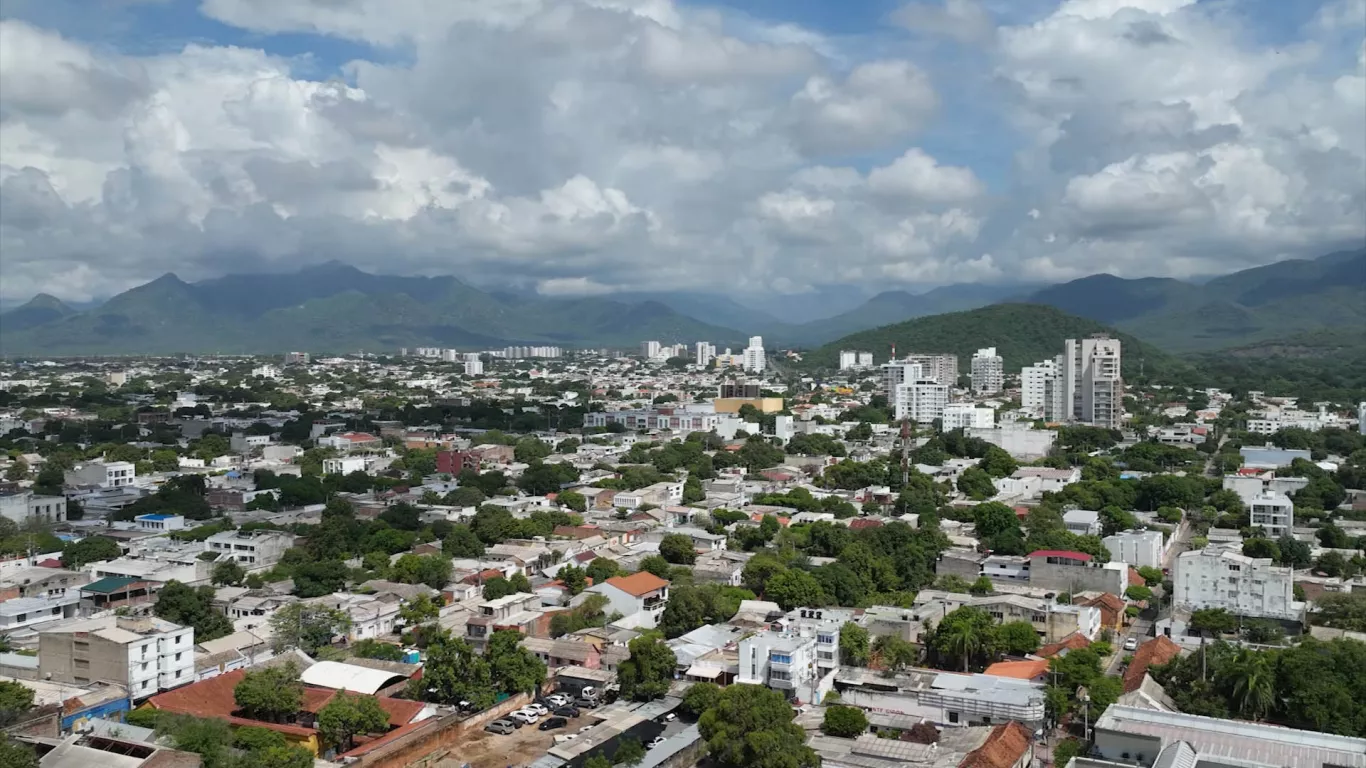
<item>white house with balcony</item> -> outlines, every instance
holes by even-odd
[[[92,461],[76,465],[64,473],[64,482],[66,486],[112,488],[119,488],[133,485],[136,479],[136,469],[133,463],[120,461],[110,462]]]
[[[608,599],[609,604],[605,612],[609,614],[616,612],[623,616],[615,624],[629,628],[653,629],[657,624],[667,604],[670,582],[644,570],[633,575],[612,577],[599,584],[595,584],[586,591],[601,594]]]
[[[1222,609],[1239,616],[1294,621],[1300,621],[1306,605],[1293,599],[1293,569],[1274,565],[1272,559],[1247,557],[1235,546],[1225,547],[1211,546],[1204,549],[1184,552],[1176,560],[1172,599],[1177,607],[1194,611],[1207,608]]]
[[[209,537],[205,542],[205,551],[219,553],[219,562],[223,562],[230,558],[247,568],[252,568],[269,566],[279,561],[285,550],[292,546],[294,539],[293,535],[285,532],[269,530],[257,530],[244,533],[239,531],[224,531]]]
[[[1255,527],[1262,527],[1269,537],[1273,539],[1290,532],[1294,524],[1294,504],[1285,494],[1271,490],[1264,490],[1246,501],[1250,516],[1250,526]]]

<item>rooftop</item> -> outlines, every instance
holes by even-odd
[[[302,672],[301,679],[305,684],[330,689],[347,691],[371,695],[393,683],[405,678],[404,675],[347,663],[328,661],[320,661]]]
[[[1135,652],[1132,660],[1124,674],[1123,689],[1125,693],[1135,691],[1142,685],[1143,679],[1150,666],[1165,664],[1180,654],[1180,647],[1166,635],[1160,635],[1141,644]]]
[[[646,571],[641,571],[629,576],[620,576],[607,579],[605,583],[636,597],[640,597],[655,591],[668,587],[670,582]]]
[[[1356,738],[1243,721],[1222,719],[1120,705],[1116,704],[1108,708],[1095,725],[1097,732],[1105,731],[1153,736],[1161,739],[1164,747],[1175,741],[1185,741],[1200,753],[1279,766],[1337,766],[1341,768],[1366,768],[1366,739]]]

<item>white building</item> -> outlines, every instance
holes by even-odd
[[[873,354],[870,352],[859,352],[857,363],[859,368],[870,368],[874,365],[873,358]]]
[[[958,359],[956,355],[950,354],[911,354],[906,356],[904,362],[921,365],[921,372],[916,378],[929,379],[952,388],[957,386],[958,374]]]
[[[1003,359],[996,352],[996,347],[978,349],[971,359],[971,387],[973,392],[979,394],[990,394],[1000,392],[1004,387]]]
[[[1261,526],[1271,538],[1276,538],[1290,531],[1294,524],[1294,504],[1285,494],[1270,490],[1266,490],[1259,493],[1247,502],[1250,514],[1250,524],[1253,528]]]
[[[898,388],[902,385],[927,378],[923,373],[923,368],[921,364],[904,361],[893,361],[881,365],[882,377],[882,392],[890,404],[894,403],[898,395]]]
[[[1144,567],[1161,568],[1163,560],[1163,536],[1161,531],[1125,531],[1103,538],[1103,544],[1110,553],[1112,561],[1124,562],[1135,567]]]
[[[159,513],[139,515],[133,519],[135,523],[141,531],[162,533],[177,530],[183,530],[185,526],[185,519],[182,515]]]
[[[744,370],[755,373],[762,373],[765,369],[766,365],[765,352],[761,336],[750,337],[748,346],[743,350]]]
[[[692,410],[685,407],[679,408],[659,408],[588,413],[584,415],[584,424],[586,428],[605,427],[611,424],[621,424],[632,430],[671,430],[689,432],[708,432],[717,430],[722,418],[712,410]]]
[[[1092,425],[1117,428],[1121,425],[1123,390],[1121,368],[1121,341],[1099,334],[1086,339],[1066,341],[1064,354],[1061,363],[1061,376],[1064,387],[1063,404],[1070,414],[1070,420]]]
[[[265,364],[252,369],[251,376],[266,379],[277,379],[280,374],[280,370],[276,366],[269,364]]]
[[[606,579],[603,583],[594,585],[585,591],[601,594],[608,599],[607,614],[618,613],[623,617],[616,624],[630,628],[652,629],[656,626],[668,602],[669,582],[644,570],[628,576],[619,576]]]
[[[63,594],[43,597],[15,597],[0,601],[0,635],[14,636],[22,630],[27,630],[25,634],[40,630],[46,625],[74,617],[77,613],[80,596],[75,588]]]
[[[858,360],[858,352],[850,350],[841,350],[839,353],[839,370],[851,370],[856,368]]]
[[[820,690],[823,679],[827,692],[833,685],[833,673],[821,669],[817,663],[817,638],[812,634],[789,632],[763,632],[744,637],[739,644],[739,659],[737,683],[763,686],[780,692],[788,697],[806,702],[819,701],[824,692]]]
[[[484,364],[482,360],[476,358],[472,360],[467,359],[462,362],[463,371],[464,375],[473,376],[483,375],[484,371]]]
[[[1293,594],[1293,572],[1290,568],[1275,566],[1270,558],[1248,558],[1235,548],[1210,546],[1204,549],[1184,552],[1177,558],[1174,577],[1173,600],[1177,606],[1190,609],[1221,608],[1239,616],[1299,621],[1303,612],[1303,603],[1295,602]]]
[[[231,450],[237,453],[245,454],[249,453],[254,449],[263,448],[271,443],[272,439],[270,435],[247,435],[241,432],[237,432],[232,435],[229,441]]]
[[[943,418],[945,409],[949,403],[950,387],[926,379],[901,385],[896,388],[896,397],[893,403],[896,420],[910,419],[919,424],[931,424],[934,420]]]
[[[294,535],[283,532],[268,530],[257,530],[244,533],[237,531],[224,531],[209,537],[204,544],[207,552],[219,553],[218,563],[231,559],[248,568],[272,565],[279,561],[285,551],[293,545]]]
[[[1064,512],[1063,521],[1068,531],[1077,535],[1098,535],[1101,531],[1100,513],[1095,511],[1074,509]]]
[[[133,485],[136,478],[136,470],[133,463],[118,461],[114,462],[92,461],[76,465],[64,473],[64,483],[69,486],[95,486],[103,488],[115,488]]]
[[[127,687],[131,698],[137,700],[196,680],[193,627],[185,627],[156,618],[109,616],[68,623],[41,632],[39,636],[39,672],[47,679],[80,685],[99,680],[116,682]]]
[[[1060,386],[1060,367],[1057,359],[1049,359],[1021,369],[1021,398],[1022,408],[1036,418],[1051,420],[1061,420],[1066,418],[1065,408],[1062,399],[1064,388]]]
[[[46,523],[60,523],[66,520],[67,499],[63,496],[34,495],[31,491],[22,490],[15,492],[0,493],[0,516],[9,519],[22,526],[31,521]]]
[[[695,342],[694,352],[695,356],[694,362],[698,367],[703,368],[710,366],[716,355],[716,349],[715,345],[704,341]]]
[[[1366,435],[1366,401],[1358,403],[1357,413],[1359,434]]]
[[[322,470],[325,475],[337,474],[344,475],[357,471],[366,472],[372,462],[371,457],[359,456],[342,456],[344,457],[325,458],[322,462]]]
[[[992,409],[978,407],[971,403],[950,403],[945,406],[942,417],[943,421],[942,427],[944,431],[950,431],[956,429],[989,428],[994,426],[995,413]]]
[[[658,359],[660,357],[661,343],[655,340],[641,342],[641,355],[648,360]]]

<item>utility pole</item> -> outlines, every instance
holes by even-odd
[[[900,436],[901,442],[901,461],[902,483],[903,493],[909,481],[909,453],[910,433],[909,418],[903,417],[901,424]]]

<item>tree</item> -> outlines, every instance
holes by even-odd
[[[299,668],[291,661],[282,666],[264,668],[247,672],[234,688],[234,701],[250,718],[278,723],[297,713],[302,705],[304,688],[299,679]]]
[[[1158,584],[1165,580],[1165,575],[1160,569],[1149,566],[1141,566],[1136,569],[1141,577],[1149,585]]]
[[[530,593],[532,590],[528,577],[520,571],[513,574],[509,582],[515,593]]]
[[[478,487],[470,486],[462,486],[446,494],[443,500],[446,505],[461,507],[477,507],[488,498]]]
[[[402,661],[404,656],[403,648],[388,642],[384,642],[369,638],[365,638],[351,645],[350,651],[355,657],[392,661]]]
[[[546,677],[547,671],[545,664],[532,653],[520,645],[521,635],[517,630],[497,630],[491,637],[485,654],[494,685],[501,691],[512,694],[525,692],[529,693],[537,690]]]
[[[68,544],[64,547],[61,559],[64,568],[75,570],[80,570],[84,565],[94,562],[112,560],[121,556],[122,551],[118,544],[112,539],[99,536],[91,536]]]
[[[1152,599],[1153,593],[1151,589],[1146,586],[1134,585],[1128,587],[1125,592],[1125,597],[1130,600],[1136,602],[1146,602]]]
[[[0,726],[7,726],[15,722],[33,707],[34,695],[33,690],[18,682],[3,680],[0,684]]]
[[[612,757],[613,765],[635,766],[642,762],[646,754],[645,748],[638,739],[631,737],[625,737],[619,740],[617,748]]]
[[[697,553],[691,537],[684,534],[668,534],[663,537],[659,547],[660,554],[671,564],[692,565],[696,558]]]
[[[205,586],[194,588],[172,579],[164,585],[153,608],[153,613],[158,617],[177,624],[194,627],[196,642],[216,639],[233,633],[233,625],[227,617],[213,606],[215,594],[213,587]]]
[[[640,561],[640,570],[651,573],[663,579],[667,580],[671,578],[672,568],[669,562],[663,557],[659,555],[651,555],[644,558]]]
[[[725,688],[715,705],[704,713],[697,724],[713,761],[724,768],[815,768],[821,763],[815,752],[804,744],[804,732],[793,722],[794,710],[780,692],[756,685],[735,684]]]
[[[466,525],[459,524],[451,527],[449,532],[442,541],[442,552],[448,556],[455,558],[479,558],[484,554],[485,548],[484,542]]]
[[[1073,758],[1083,754],[1082,746],[1079,740],[1075,738],[1067,738],[1060,742],[1053,750],[1053,765],[1057,768],[1065,768]]]
[[[995,588],[993,583],[990,578],[984,575],[977,578],[969,587],[969,592],[976,596],[982,596],[991,594]]]
[[[424,626],[436,620],[440,616],[441,603],[432,599],[428,594],[418,594],[400,604],[398,614],[405,627],[411,628]]]
[[[987,502],[975,506],[972,513],[976,531],[979,538],[991,537],[1009,530],[1016,530],[1020,528],[1019,520],[1013,509],[1004,504],[997,502]]]
[[[1221,671],[1222,676],[1215,679],[1228,690],[1237,713],[1253,720],[1259,720],[1270,711],[1274,703],[1276,694],[1275,669],[1268,654],[1244,648],[1238,652],[1234,660]]]
[[[516,593],[517,590],[513,588],[510,582],[505,578],[501,576],[495,576],[486,581],[482,591],[482,595],[485,600],[495,600]]]
[[[996,631],[996,635],[1000,648],[1004,653],[1017,656],[1034,653],[1039,648],[1039,637],[1031,623],[1024,621],[1014,621],[1001,624]]]
[[[587,504],[586,497],[580,493],[573,491],[565,491],[558,494],[556,499],[558,503],[578,513],[583,513],[587,511]]]
[[[390,578],[395,581],[408,584],[423,584],[438,590],[446,586],[450,579],[452,571],[451,561],[443,555],[424,555],[404,554],[395,562],[390,573]]]
[[[683,709],[694,717],[699,717],[706,711],[714,706],[719,699],[722,691],[721,687],[713,683],[699,682],[690,686],[684,694],[682,701]]]
[[[594,584],[600,584],[608,579],[621,574],[621,568],[617,562],[609,558],[599,556],[594,558],[587,567],[585,574],[587,578],[592,579]]]
[[[278,609],[269,619],[272,634],[271,641],[273,650],[278,654],[290,648],[297,648],[311,655],[319,648],[331,644],[334,637],[345,634],[351,627],[351,617],[345,612],[322,605],[303,603],[293,603]]]
[[[996,490],[991,478],[984,470],[974,466],[966,468],[957,481],[957,489],[971,499],[980,501],[988,499],[995,495]]]
[[[657,638],[646,635],[632,639],[628,646],[631,656],[619,664],[618,675],[622,697],[640,701],[647,701],[662,697],[667,693],[677,667],[677,660],[673,651]]]
[[[612,768],[612,763],[601,751],[590,756],[583,764],[583,768]]]
[[[349,694],[345,691],[339,691],[317,714],[318,729],[326,742],[337,748],[338,752],[350,751],[355,735],[387,732],[389,728],[389,717],[374,696]]]
[[[1279,561],[1281,556],[1277,543],[1267,538],[1255,537],[1244,540],[1242,553],[1247,557],[1258,558],[1266,558]]]
[[[215,565],[212,571],[211,580],[214,585],[239,585],[246,576],[245,570],[234,560],[226,560]]]
[[[839,645],[841,657],[841,663],[850,666],[867,666],[869,659],[869,634],[866,629],[852,622],[845,622],[841,628],[839,636]]]
[[[915,665],[920,653],[916,646],[896,635],[881,635],[874,641],[872,649],[874,654],[878,657],[885,668],[893,672],[898,672]]]
[[[489,663],[484,657],[476,653],[468,643],[443,631],[431,638],[427,647],[422,677],[409,683],[409,696],[418,700],[453,705],[468,700],[478,711],[491,706],[495,700],[495,690]]]
[[[557,571],[557,578],[564,583],[565,588],[569,595],[574,596],[580,594],[587,586],[587,578],[584,570],[575,566],[566,566]]]
[[[942,660],[952,659],[960,663],[965,672],[969,670],[969,664],[974,658],[990,654],[995,645],[995,625],[990,615],[980,608],[965,606],[951,612],[942,619],[935,630],[931,643],[937,657]]]
[[[1209,608],[1196,610],[1192,612],[1189,624],[1190,628],[1200,632],[1209,632],[1215,634],[1222,634],[1234,631],[1237,626],[1237,618],[1224,609]]]
[[[768,580],[764,594],[766,598],[778,603],[785,612],[801,606],[819,606],[824,604],[825,598],[820,583],[808,572],[796,569],[790,569],[777,574]]]
[[[22,457],[18,457],[13,460],[7,468],[5,474],[5,480],[11,482],[18,482],[27,479],[29,472],[29,467],[27,461]]]
[[[821,728],[823,732],[831,736],[852,738],[868,731],[869,725],[867,718],[862,709],[850,706],[831,706],[826,708]]]
[[[1295,538],[1287,533],[1279,537],[1276,542],[1280,557],[1279,564],[1299,569],[1307,568],[1312,562],[1312,550],[1309,544]]]
[[[706,622],[707,614],[707,606],[696,588],[688,586],[681,585],[671,590],[670,598],[660,619],[658,628],[667,639],[672,639],[698,628]]]
[[[742,582],[744,586],[759,595],[763,595],[768,582],[773,576],[786,570],[786,566],[774,555],[767,553],[757,553],[747,561],[741,572]]]

